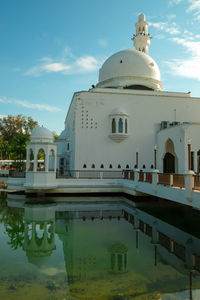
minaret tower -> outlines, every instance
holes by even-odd
[[[148,54],[148,46],[149,48],[151,38],[148,32],[148,28],[149,24],[146,20],[146,18],[144,14],[140,14],[138,20],[139,21],[135,24],[136,30],[136,35],[134,35],[132,39],[134,43],[136,50],[141,51],[147,54]]]

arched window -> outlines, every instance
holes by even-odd
[[[119,133],[123,133],[123,122],[122,118],[120,118],[118,124],[118,131]]]
[[[126,167],[126,169],[129,169],[129,164],[127,164]]]
[[[125,132],[127,135],[128,131],[128,122],[126,118],[125,120]]]
[[[112,164],[110,164],[109,167],[110,168],[112,169]]]
[[[85,165],[84,163],[83,168],[87,168],[86,163]]]
[[[100,168],[104,168],[104,166],[105,165],[101,164]]]
[[[151,165],[151,169],[155,168],[154,167],[152,163]]]
[[[95,168],[95,164],[92,164],[91,168]]]
[[[119,170],[121,167],[121,165],[119,163],[118,166]]]
[[[112,120],[112,133],[116,133],[116,121],[114,117]]]
[[[37,160],[38,160],[37,165],[38,163],[37,167],[37,170],[40,171],[45,171],[45,153],[43,149],[41,149],[38,151]]]
[[[143,169],[147,168],[145,167],[147,166],[143,165]]]

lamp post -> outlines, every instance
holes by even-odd
[[[188,168],[189,172],[191,169],[191,140],[192,139],[188,138]]]
[[[154,169],[157,169],[157,147],[155,144],[154,149]]]

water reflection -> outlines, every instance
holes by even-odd
[[[25,251],[29,262],[39,266],[43,264],[48,260],[52,253],[52,251],[56,249],[55,240],[55,212],[54,205],[24,205],[24,241],[23,248]]]
[[[184,209],[164,204],[153,206],[145,203],[141,209],[126,199],[114,202],[80,202],[75,201],[55,202],[44,204],[34,204],[26,201],[6,201],[2,199],[0,209],[0,245],[0,261],[2,268],[0,272],[0,299],[5,292],[8,298],[13,299],[11,293],[20,293],[21,299],[25,299],[25,291],[29,286],[30,294],[29,299],[51,299],[53,293],[53,299],[138,299],[160,299],[164,300],[181,299],[200,299],[200,238],[199,233],[196,227],[199,223],[200,217],[198,212],[191,210],[185,216],[185,226],[182,217],[185,213]]]

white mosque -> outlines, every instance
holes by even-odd
[[[190,93],[163,91],[159,69],[156,63],[148,54],[151,38],[148,32],[148,24],[144,14],[140,14],[138,21],[135,25],[136,33],[132,39],[136,49],[128,49],[117,52],[106,60],[99,71],[99,80],[97,84],[87,91],[79,91],[74,93],[65,121],[65,128],[60,135],[58,140],[54,142],[52,133],[44,127],[37,128],[33,131],[30,142],[27,147],[26,188],[37,187],[53,188],[59,185],[56,181],[56,174],[62,176],[76,172],[76,178],[79,178],[80,172],[86,172],[94,175],[98,172],[113,172],[127,170],[141,170],[145,172],[151,172],[156,169],[161,173],[184,174],[192,170],[196,173],[200,173],[200,98],[192,97]],[[38,172],[38,154],[41,148],[44,153],[45,161],[43,169]]]
[[[188,153],[187,144],[191,142],[192,156],[192,169],[199,173],[200,138],[199,134],[200,126],[200,98],[191,98],[190,93],[170,92],[162,91],[162,86],[159,69],[156,63],[148,54],[148,50],[151,38],[148,32],[148,24],[144,14],[140,14],[138,21],[135,25],[136,33],[132,39],[136,49],[123,50],[114,54],[105,61],[99,72],[99,81],[93,88],[88,91],[75,92],[65,121],[65,128],[58,139],[57,158],[57,168],[62,174],[67,170],[99,170],[103,169],[108,170],[131,169],[136,168],[150,170],[154,164],[154,148],[158,149],[157,167],[161,172],[184,173],[187,168],[187,157]]]

